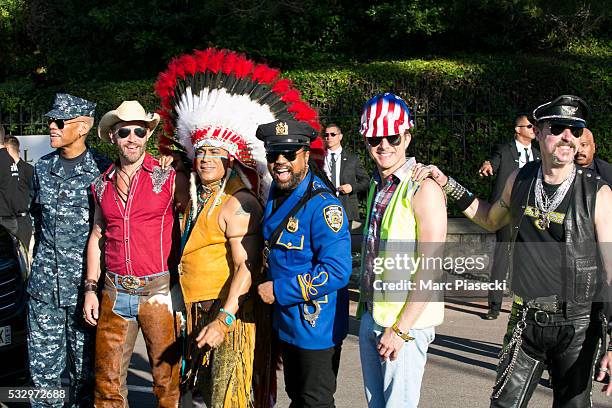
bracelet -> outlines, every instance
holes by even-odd
[[[392,330],[401,338],[406,342],[413,340],[415,340],[415,338],[410,336],[408,333],[405,333],[400,330],[397,324],[398,323],[394,323],[392,327]]]
[[[607,350],[607,352],[612,352],[612,338],[611,338],[608,345]]]
[[[219,311],[224,313],[231,317],[234,321],[236,320],[236,316],[230,312],[224,309],[225,308],[220,308]]]
[[[442,188],[447,197],[455,202],[456,206],[463,212],[471,205],[476,198],[473,194],[451,177],[449,175],[448,181]]]
[[[87,292],[97,292],[98,288],[97,281],[93,279],[86,279],[84,283],[84,291]]]

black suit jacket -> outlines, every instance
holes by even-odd
[[[514,170],[518,169],[520,153],[519,152],[516,145],[515,139],[510,142],[497,145],[490,161],[493,168],[494,176],[496,175],[495,185],[493,189],[490,201],[493,203],[498,200],[501,196],[507,179]],[[534,144],[532,143],[531,149],[534,156],[534,160],[539,161],[541,160],[539,148]]]
[[[584,166],[591,169],[595,171],[599,175],[600,175],[602,179],[606,181],[607,183],[612,184],[612,165],[604,160],[598,158],[594,158],[594,159],[590,166]]]
[[[30,205],[34,195],[33,182],[34,167],[21,159],[17,164],[19,175],[19,191],[17,212],[22,213],[29,213]]]
[[[349,184],[353,187],[350,194],[340,194],[339,197],[346,211],[348,220],[351,221],[359,218],[359,206],[358,195],[366,193],[368,189],[370,177],[366,172],[358,157],[344,147],[341,154],[340,171],[339,179],[340,185]]]

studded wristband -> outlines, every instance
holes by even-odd
[[[463,212],[471,205],[476,198],[473,194],[451,177],[449,175],[447,184],[443,188],[444,192],[449,199],[450,200],[455,201],[455,205]]]

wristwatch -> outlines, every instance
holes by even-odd
[[[231,327],[234,322],[236,319],[235,315],[234,315],[223,308],[220,308],[220,313],[222,313],[226,316],[224,317],[219,316],[218,319],[224,324],[228,327]]]
[[[407,342],[413,340],[415,340],[415,338],[410,336],[408,333],[405,333],[400,330],[397,324],[398,323],[394,323],[392,327],[392,330],[401,338],[405,341]]]

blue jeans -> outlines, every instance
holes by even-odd
[[[395,361],[382,360],[377,351],[377,346],[384,328],[375,323],[371,314],[367,311],[361,318],[359,337],[361,363],[366,399],[370,408],[410,408],[418,406],[421,384],[427,357],[427,351],[430,343],[434,340],[435,332],[433,327],[422,329],[410,329],[409,334],[416,339],[406,343],[401,349]]]

